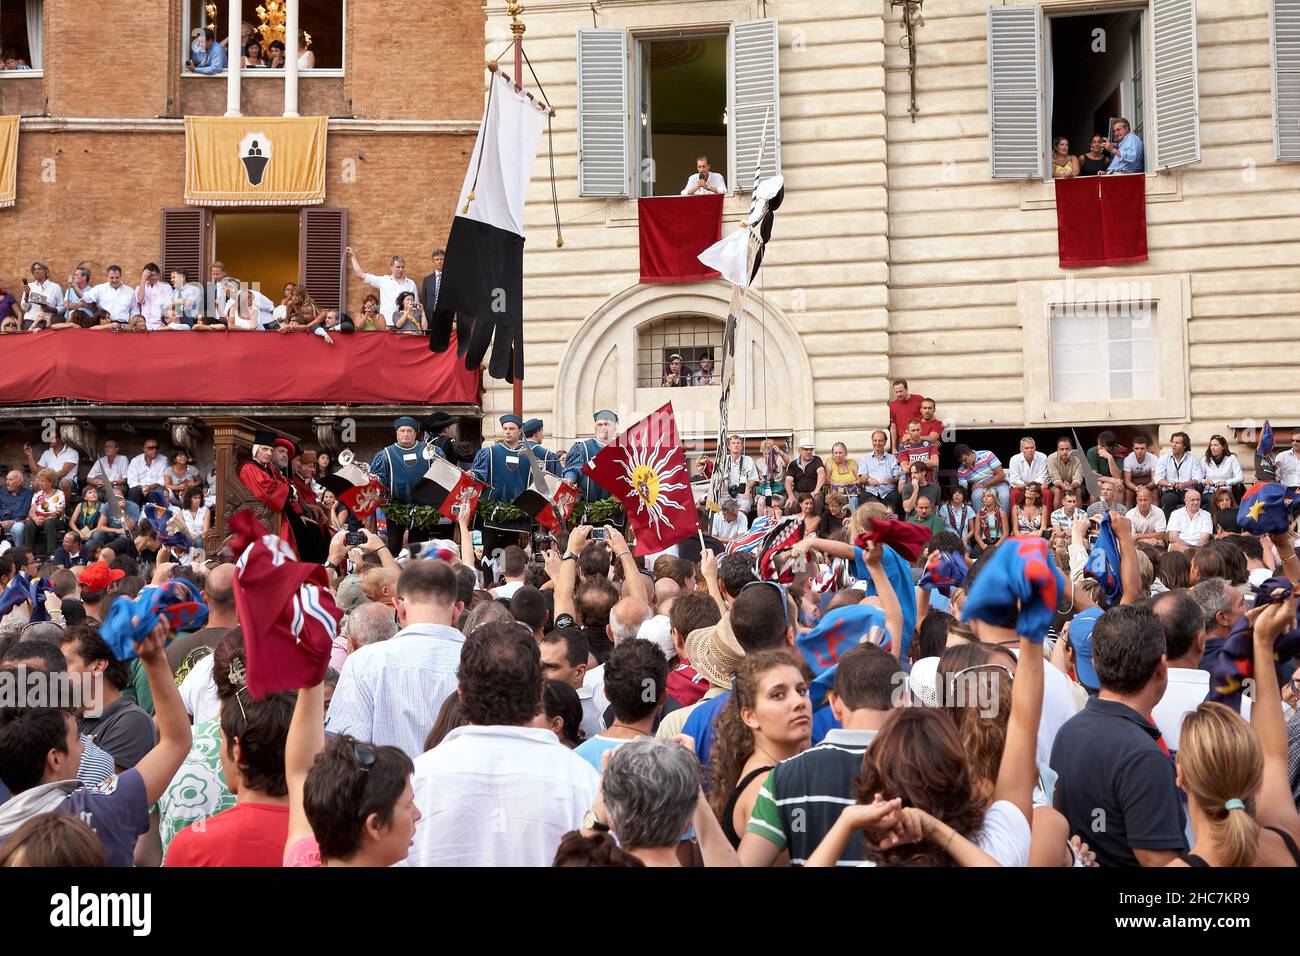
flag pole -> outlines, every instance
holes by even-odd
[[[524,9],[519,0],[508,0],[506,13],[511,17],[510,27],[513,38],[514,60],[514,88],[517,93],[522,92],[523,51],[522,41],[526,26],[519,18]],[[522,418],[523,410],[522,377],[516,373],[513,377],[513,413]],[[519,347],[522,352],[522,328],[521,330]],[[522,317],[522,302],[520,313]]]

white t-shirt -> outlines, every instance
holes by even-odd
[[[1170,751],[1176,752],[1179,746],[1181,726],[1185,716],[1204,702],[1209,692],[1209,672],[1194,668],[1168,667],[1168,686],[1163,697],[1153,710],[1153,719]],[[1251,711],[1251,699],[1242,694],[1240,715],[1249,722]]]
[[[95,478],[106,479],[110,484],[127,480],[128,461],[127,457],[119,454],[110,462],[102,455],[91,468],[87,478]],[[107,477],[104,473],[105,463],[107,467]]]
[[[1031,829],[1028,821],[1018,807],[1009,801],[1000,800],[993,803],[986,812],[982,827],[973,843],[1005,867],[1026,867],[1029,863]]]
[[[1132,473],[1132,478],[1135,484],[1145,484],[1147,478],[1154,479],[1158,464],[1158,459],[1148,451],[1140,464],[1134,453],[1130,452],[1125,458],[1122,465],[1122,470],[1127,473]]]
[[[419,292],[414,282],[409,276],[400,283],[390,275],[380,276],[365,273],[364,282],[380,291],[380,313],[386,320],[390,320],[397,308],[396,303],[398,295],[403,292],[410,292],[415,294],[417,303]]]
[[[1184,543],[1195,546],[1200,544],[1202,536],[1212,534],[1213,528],[1211,519],[1208,511],[1200,510],[1193,516],[1189,515],[1186,508],[1180,508],[1170,515],[1167,526],[1168,532],[1177,532]]]
[[[213,676],[213,667],[214,655],[208,654],[195,663],[179,687],[181,698],[195,725],[220,717],[220,701]]]
[[[729,522],[725,520],[722,513],[718,512],[712,518],[711,535],[720,539],[729,540],[748,530],[748,520],[743,512],[737,512],[735,520]]]
[[[510,581],[492,589],[490,593],[496,598],[509,600],[517,590],[524,586],[524,582],[520,581]]]
[[[1153,504],[1145,517],[1141,514],[1139,508],[1135,507],[1127,512],[1126,516],[1132,526],[1132,533],[1137,534],[1145,534],[1166,531],[1166,519],[1162,510]]]
[[[47,448],[42,454],[38,461],[38,467],[42,469],[49,468],[57,474],[67,463],[71,462],[74,466],[63,479],[70,480],[75,484],[77,480],[77,472],[80,460],[79,453],[76,449],[69,445],[65,444],[61,452],[55,453],[52,448]]]

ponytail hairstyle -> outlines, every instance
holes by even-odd
[[[1260,826],[1243,804],[1262,787],[1263,751],[1256,734],[1240,715],[1220,703],[1204,702],[1183,719],[1177,761],[1182,788],[1193,797],[1209,822],[1212,841],[1223,857],[1223,867],[1248,867],[1253,865],[1258,851]]]
[[[742,719],[742,711],[755,709],[761,677],[777,667],[788,666],[800,670],[808,681],[812,679],[806,663],[792,652],[781,647],[747,654],[736,669],[731,696],[717,719],[710,763],[711,770],[709,804],[721,822],[733,791],[740,778],[740,772],[755,750],[754,732]]]

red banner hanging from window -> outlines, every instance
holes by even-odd
[[[697,256],[721,238],[723,195],[686,196],[641,198],[638,202],[640,244],[640,282],[657,283],[699,281],[718,277],[719,273],[703,265]]]
[[[1061,268],[1077,268],[1124,265],[1148,260],[1145,207],[1145,176],[1139,173],[1111,176],[1103,175],[1055,180],[1058,224],[1059,263]]]

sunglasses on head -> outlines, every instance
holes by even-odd
[[[752,587],[771,587],[779,594],[785,630],[790,627],[787,594],[785,589],[780,583],[767,580],[755,580],[744,585],[741,589],[741,593]]]
[[[352,753],[354,758],[364,772],[368,773],[371,767],[376,763],[377,755],[374,749],[369,744],[358,742],[353,745]]]

